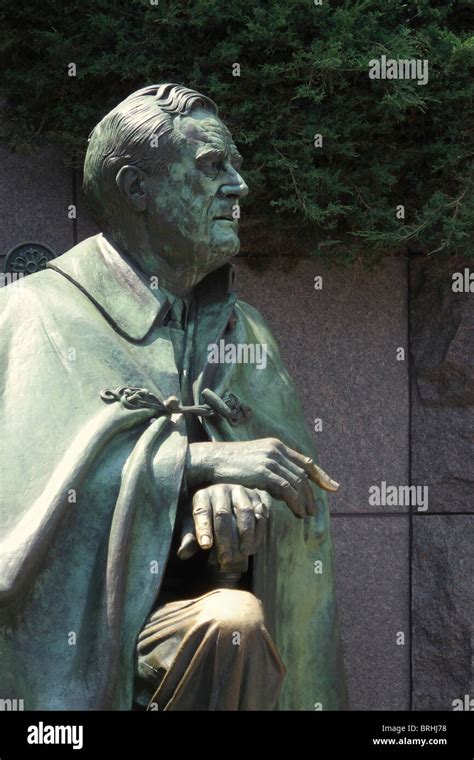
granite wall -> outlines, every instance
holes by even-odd
[[[431,264],[418,260],[390,259],[372,274],[357,265],[347,269],[325,269],[315,260],[282,257],[260,271],[251,268],[243,256],[237,260],[240,296],[260,308],[273,330],[298,389],[307,421],[314,434],[322,466],[343,485],[330,499],[336,556],[337,584],[352,710],[453,709],[453,700],[473,694],[473,595],[474,481],[472,447],[474,437],[473,332],[474,318],[473,295],[452,293],[450,271],[433,277]],[[65,168],[60,155],[53,148],[40,155],[18,156],[1,149],[4,177],[0,195],[4,223],[0,228],[0,261],[13,246],[26,240],[42,242],[59,254],[96,231],[80,192],[77,173]],[[420,486],[416,503],[400,495],[399,486]],[[77,219],[68,218],[68,205],[76,204]],[[397,499],[384,496],[391,485],[397,487]],[[322,288],[314,288],[317,276],[322,276]]]

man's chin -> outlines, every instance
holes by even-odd
[[[224,238],[217,241],[211,241],[210,249],[211,257],[219,262],[217,266],[224,263],[239,253],[240,247],[240,239],[235,233],[231,233]]]
[[[206,246],[201,243],[194,248],[193,255],[194,266],[183,268],[181,272],[181,278],[187,287],[194,287],[209,274],[218,269],[239,253],[240,247],[240,241],[237,236],[233,236],[233,239],[218,242],[214,241]]]

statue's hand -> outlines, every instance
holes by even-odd
[[[285,501],[292,512],[300,518],[316,514],[316,506],[309,479],[327,491],[336,491],[340,485],[331,478],[308,457],[288,447],[277,439],[267,438],[241,442],[213,442],[193,443],[189,446],[186,467],[187,483],[195,487],[205,483],[233,483],[265,491],[275,498]]]
[[[182,559],[187,559],[195,553],[199,547],[208,551],[215,545],[219,562],[222,566],[239,558],[255,554],[263,538],[271,504],[271,498],[263,491],[230,484],[219,484],[198,490],[193,498],[192,521],[188,521],[183,528],[181,544],[178,550],[178,556]]]

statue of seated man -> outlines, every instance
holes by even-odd
[[[84,170],[84,190],[103,231],[49,262],[46,269],[5,288],[0,295],[2,392],[0,584],[0,697],[24,699],[25,709],[302,710],[345,708],[345,688],[337,620],[326,492],[339,487],[318,465],[297,397],[270,331],[257,310],[235,298],[231,260],[239,251],[239,202],[249,191],[240,173],[241,157],[212,100],[183,86],[166,84],[146,87],[128,97],[103,118],[90,135]]]

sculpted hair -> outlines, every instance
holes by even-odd
[[[173,121],[176,116],[187,116],[193,109],[201,108],[217,116],[219,110],[213,101],[200,93],[174,83],[148,86],[137,91],[116,106],[96,125],[90,134],[85,158],[83,188],[97,219],[106,228],[107,222],[117,211],[117,191],[115,177],[120,167],[131,163],[146,172],[158,173],[163,172],[174,156],[182,138],[174,129]]]

